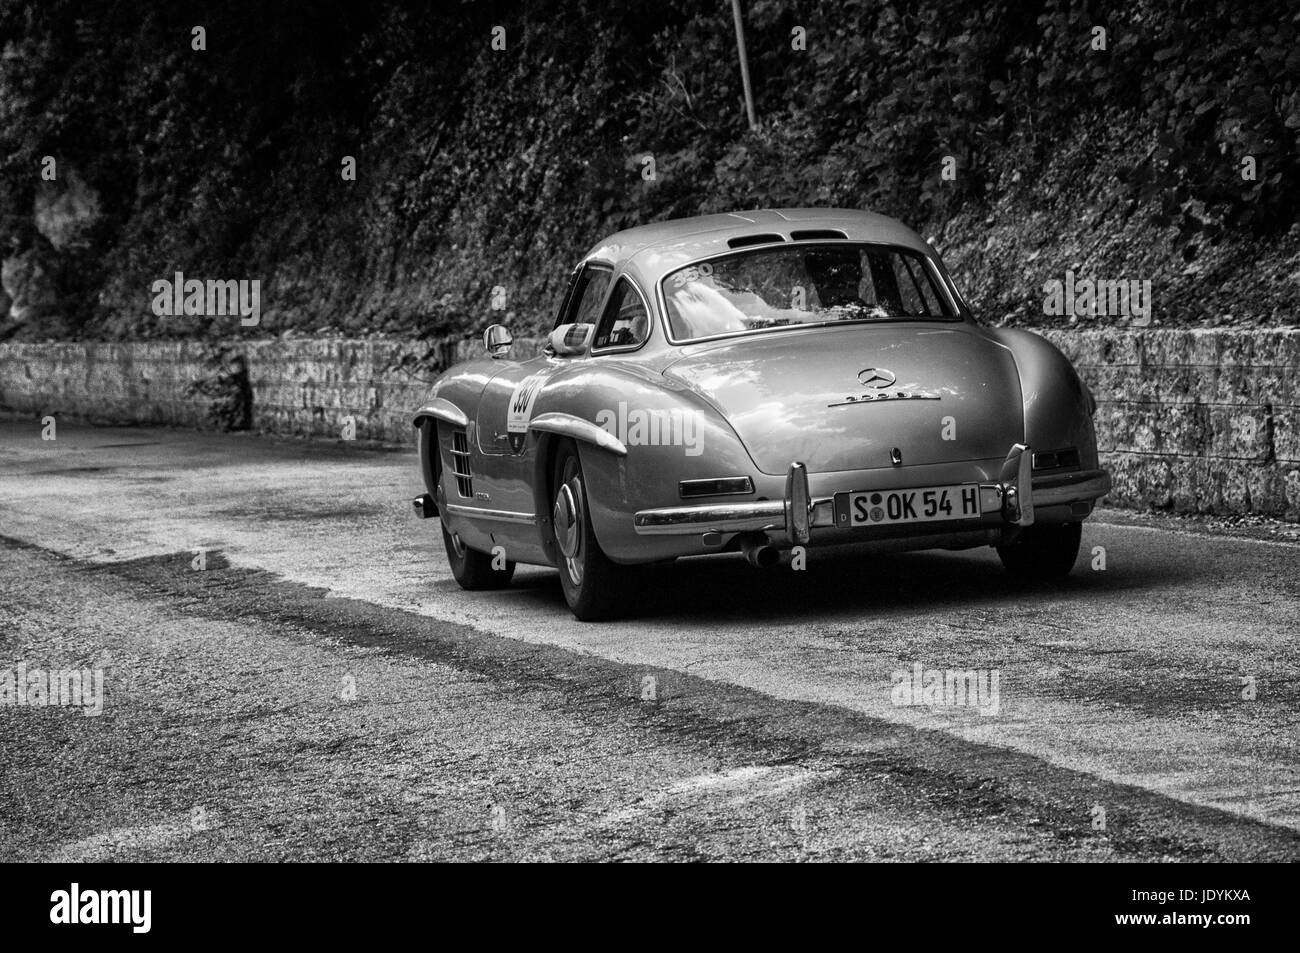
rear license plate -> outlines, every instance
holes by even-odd
[[[981,515],[979,485],[975,484],[873,491],[838,492],[834,497],[836,526],[855,527],[969,519],[977,518]]]

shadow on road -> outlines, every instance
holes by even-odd
[[[794,571],[787,562],[768,570],[753,569],[738,556],[698,557],[644,569],[641,594],[630,616],[663,622],[733,620],[741,616],[766,623],[799,622],[813,616],[823,619],[837,615],[878,615],[928,608],[994,609],[1090,600],[1120,592],[1168,586],[1173,578],[1181,584],[1195,582],[1214,568],[1201,565],[1172,565],[1167,559],[1148,560],[1101,572],[1092,572],[1087,548],[1082,551],[1072,575],[1057,584],[1021,584],[1007,577],[994,551],[984,548],[962,553],[926,552],[881,555],[863,547],[845,547],[810,555],[806,570]],[[511,589],[541,610],[548,608],[567,613],[556,572],[527,566]]]

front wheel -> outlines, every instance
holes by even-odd
[[[592,524],[585,481],[577,449],[573,443],[567,441],[558,449],[553,470],[552,521],[558,555],[558,564],[564,596],[575,617],[582,621],[596,621],[614,618],[626,612],[634,590],[635,574],[631,568],[614,563],[602,551],[597,541]]]
[[[433,419],[425,419],[420,426],[418,449],[423,479],[427,490],[437,502],[447,558],[455,580],[464,590],[477,591],[503,588],[509,584],[515,571],[515,563],[504,559],[503,554],[492,555],[473,550],[466,546],[455,533],[448,530],[445,524],[446,514],[446,499],[441,487],[442,469],[436,423]]]
[[[1024,528],[1013,543],[997,547],[998,555],[1009,574],[1017,579],[1040,582],[1062,579],[1069,574],[1077,558],[1081,540],[1081,523],[1067,523],[1054,525],[1038,525]]]
[[[492,555],[468,548],[454,532],[450,532],[444,524],[442,529],[447,556],[454,578],[463,590],[478,591],[504,588],[510,583],[517,564],[505,559],[503,554]]]

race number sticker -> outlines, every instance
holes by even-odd
[[[544,373],[531,375],[520,382],[514,389],[508,402],[507,415],[507,432],[511,434],[521,434],[526,433],[536,400],[548,375]]]
[[[713,265],[708,262],[702,262],[697,266],[691,266],[674,273],[672,280],[675,288],[680,289],[688,283],[711,277],[714,273]]]

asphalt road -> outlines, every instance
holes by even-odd
[[[1105,510],[1085,529],[1084,554],[1067,584],[1028,590],[1008,583],[992,550],[887,556],[812,550],[807,569],[752,570],[736,556],[687,561],[653,573],[634,619],[586,626],[571,619],[554,571],[522,568],[507,592],[464,594],[447,573],[436,522],[416,520],[407,502],[420,488],[414,453],[246,436],[61,424],[53,442],[32,421],[0,422],[0,702],[6,669],[102,671],[102,714],[46,703],[0,704],[0,860],[470,859],[1299,860],[1300,544],[1233,537],[1164,518],[1156,523]],[[901,704],[895,674],[973,669],[986,689],[984,712],[968,704]]]

